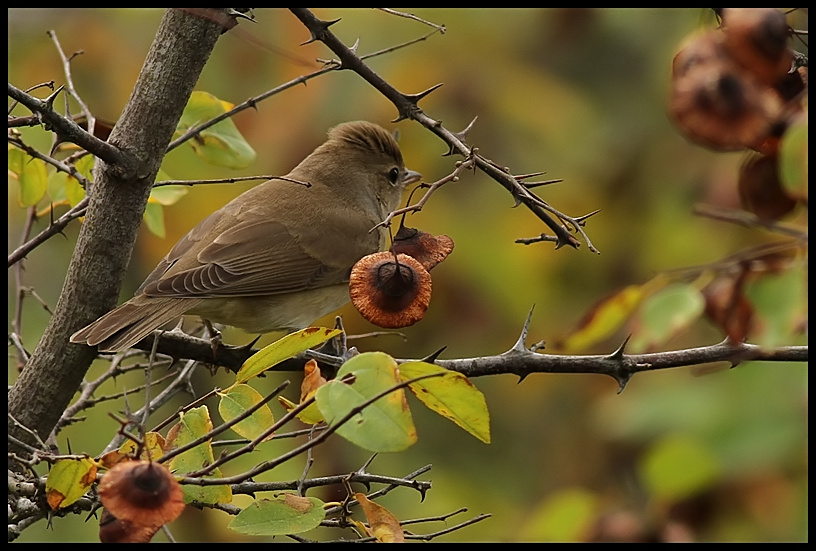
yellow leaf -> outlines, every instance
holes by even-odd
[[[236,375],[236,380],[234,384],[240,384],[262,373],[281,362],[295,356],[340,334],[340,330],[320,327],[311,327],[287,335],[262,349],[246,360]]]
[[[213,426],[206,406],[201,406],[183,413],[179,422],[170,429],[167,438],[167,448],[174,449],[183,446],[195,440],[209,432]],[[173,474],[180,475],[195,472],[212,463],[214,458],[211,442],[208,440],[174,457],[168,466]],[[184,484],[183,489],[186,503],[197,501],[208,503],[229,503],[232,499],[231,488],[227,485],[199,486]],[[208,477],[221,478],[221,472],[216,467]]]
[[[556,346],[567,353],[582,351],[594,344],[609,337],[617,331],[631,315],[644,295],[644,286],[630,285],[609,297],[605,298],[590,309],[572,333]]]
[[[244,139],[232,120],[228,118],[202,131],[193,139],[187,142],[200,157],[211,164],[229,168],[240,169],[248,167],[256,159],[256,153]],[[185,132],[189,129],[225,113],[228,109],[232,108],[231,104],[222,101],[211,94],[200,91],[194,91],[191,96],[179,122],[177,130],[177,134]]]
[[[224,421],[230,421],[243,414],[248,410],[263,401],[263,396],[250,386],[242,384],[230,387],[227,391],[220,393],[219,412]],[[231,427],[239,435],[250,440],[256,439],[274,424],[274,417],[269,407],[264,404],[249,416]],[[269,434],[265,439],[270,439],[273,434]]]
[[[94,460],[88,457],[77,459],[61,459],[54,463],[50,470],[46,484],[46,496],[49,506],[54,510],[66,507],[74,503],[82,497],[95,481],[98,465]]]
[[[313,402],[299,413],[296,415],[298,419],[304,423],[312,425],[324,422],[325,420],[315,402]],[[279,395],[278,400],[287,413],[299,405]],[[309,399],[311,396],[307,396]]]
[[[430,409],[447,418],[483,442],[490,443],[490,431],[489,414],[484,396],[463,374],[423,362],[405,362],[398,367],[400,380],[407,381],[427,374],[442,374],[438,377],[430,377],[411,383],[409,387],[416,397]]]
[[[18,202],[21,207],[28,207],[36,205],[45,195],[48,185],[48,175],[44,161],[32,157],[23,151],[9,145],[8,154],[9,169],[18,179]]]

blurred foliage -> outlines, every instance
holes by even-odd
[[[404,93],[417,93],[441,82],[445,84],[421,102],[422,109],[455,131],[479,117],[467,140],[489,158],[519,174],[543,170],[564,182],[549,186],[540,194],[557,209],[575,216],[602,209],[586,226],[599,254],[545,244],[519,245],[515,239],[540,235],[545,227],[484,174],[467,175],[441,189],[408,223],[430,233],[450,235],[457,246],[445,263],[434,270],[434,294],[427,317],[402,335],[351,341],[361,350],[384,350],[398,358],[421,358],[445,346],[444,358],[498,354],[513,345],[532,304],[531,342],[562,340],[594,304],[628,286],[644,284],[660,272],[713,262],[746,247],[774,240],[767,233],[692,215],[696,203],[738,208],[737,181],[742,154],[713,153],[683,140],[665,114],[671,61],[685,35],[714,24],[712,12],[700,9],[423,9],[410,12],[447,28],[445,33],[368,61],[374,70]],[[490,406],[492,444],[485,445],[432,413],[414,410],[419,442],[404,453],[379,455],[368,470],[400,477],[430,462],[433,488],[422,503],[419,495],[397,490],[378,501],[401,519],[448,513],[462,507],[493,518],[444,537],[446,541],[615,539],[684,538],[712,541],[807,541],[807,368],[806,364],[743,364],[732,370],[681,369],[638,375],[619,396],[615,381],[587,375],[541,375],[518,382],[510,376],[474,380]],[[333,72],[263,101],[232,119],[258,157],[250,167],[234,170],[207,165],[186,148],[171,151],[162,168],[170,178],[191,179],[286,173],[321,141],[328,128],[345,120],[366,119],[397,129],[407,165],[433,182],[451,172],[454,161],[432,134],[412,122],[389,123],[397,114],[389,102],[351,72]],[[62,65],[46,30],[53,29],[67,54],[82,50],[71,65],[75,85],[95,116],[115,121],[128,98],[162,13],[156,9],[12,9],[8,12],[8,81],[23,89],[45,81],[64,83]],[[319,42],[302,46],[309,34],[287,10],[260,9],[255,24],[243,23],[222,37],[196,88],[234,105],[321,66],[314,59],[332,57]],[[123,299],[129,297],[170,246],[204,216],[253,184],[197,186],[175,204],[165,207],[164,240],[144,230],[134,254]],[[342,20],[331,28],[349,46],[359,38],[358,54],[373,52],[426,34],[429,26],[371,9],[318,9],[318,17]],[[74,222],[63,239],[53,238],[26,259],[23,280],[47,305],[55,305],[79,223]],[[170,528],[178,541],[245,541],[227,530],[223,513],[188,509]],[[117,429],[101,407],[88,413],[88,422],[62,434],[59,445],[96,455]],[[35,524],[20,541],[97,541],[97,523],[74,517]],[[369,454],[340,439],[316,449],[311,476],[358,470]],[[713,344],[723,336],[712,324],[696,323],[670,339],[664,349]],[[23,340],[31,350],[48,320],[47,311],[28,299],[23,314]],[[25,216],[14,185],[9,187],[9,251],[17,246]],[[349,306],[340,312],[351,335],[376,329]],[[627,335],[624,327],[579,352],[612,352]],[[26,143],[48,151],[50,135],[37,128],[21,130]],[[228,374],[197,378],[195,393],[230,384]],[[272,473],[277,480],[301,477],[303,465],[295,460]],[[13,269],[9,271],[9,320],[17,303]],[[226,330],[227,342],[246,343],[252,336]],[[117,391],[138,385],[138,378],[122,376]],[[794,26],[807,29],[807,14],[790,16]],[[280,442],[268,442],[260,453],[281,453]],[[319,497],[327,502],[343,498],[343,488]],[[16,363],[9,358],[9,385],[16,379]],[[130,409],[139,408],[138,397],[127,395]],[[268,376],[269,391],[284,377]],[[806,214],[799,209],[790,218],[801,223]],[[803,301],[806,290],[785,300]],[[665,300],[684,300],[680,292]],[[804,336],[784,344],[803,344]]]

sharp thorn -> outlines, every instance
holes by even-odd
[[[527,351],[525,344],[527,337],[532,317],[534,311],[535,305],[533,305],[530,310],[528,314],[525,322],[522,329],[519,337],[512,349],[519,351]]]
[[[626,338],[616,351],[615,351],[607,357],[611,360],[622,360],[624,357],[624,350],[630,339],[632,335],[626,336]]]

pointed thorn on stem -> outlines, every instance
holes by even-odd
[[[624,350],[630,339],[632,335],[626,336],[626,338],[616,351],[609,355],[608,359],[612,360],[621,361],[625,355]]]
[[[53,109],[53,103],[56,98],[61,92],[64,88],[64,85],[62,85],[58,88],[51,94],[43,100],[47,105],[49,109]]]
[[[422,99],[443,85],[443,83],[440,83],[433,86],[422,92],[415,94],[402,94],[403,98],[407,101],[415,105]]]
[[[475,123],[479,116],[475,116],[465,129],[455,134],[461,141],[466,142],[467,135],[473,127]]]
[[[512,350],[521,351],[527,351],[525,344],[527,337],[531,321],[535,306],[535,304],[533,304],[528,314],[518,339],[512,348]]]
[[[434,352],[425,358],[420,361],[433,364],[439,356],[447,347],[448,346],[445,346]]]

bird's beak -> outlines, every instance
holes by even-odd
[[[422,179],[422,175],[418,172],[412,170],[406,169],[405,175],[402,182],[404,186],[419,181]]]

